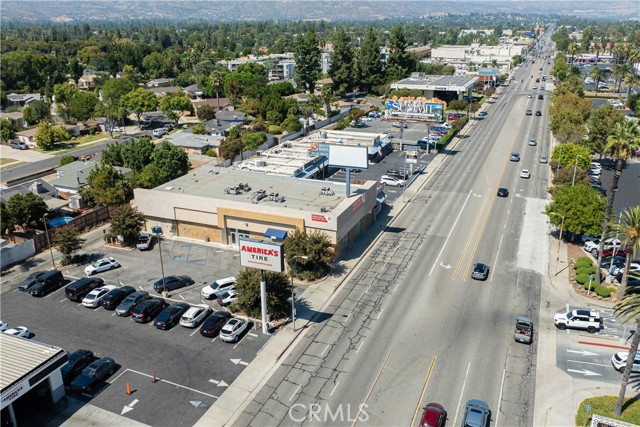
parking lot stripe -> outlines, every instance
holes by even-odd
[[[291,396],[289,400],[290,402],[293,398],[297,393],[299,391],[301,387],[299,384],[297,388],[295,391]]]
[[[65,299],[58,301],[61,303],[65,302],[67,299],[68,298],[63,298]]]
[[[217,399],[220,397],[204,392],[185,386],[166,380],[162,378],[157,378],[157,382],[164,382],[175,386],[181,388],[188,390]],[[140,372],[130,369],[126,369],[125,372],[128,371],[150,378],[153,378],[153,376],[145,373]],[[116,379],[120,377],[119,375]]]
[[[331,393],[330,392],[330,396],[332,396],[338,386],[340,382],[338,381],[334,387]]]
[[[189,335],[192,336],[197,332],[198,332],[198,328],[193,329],[195,330]]]
[[[328,349],[329,349],[330,345],[327,345],[323,351],[320,356],[323,356]]]
[[[361,342],[356,351],[356,355],[358,353],[364,342],[364,340],[362,341]]]
[[[256,353],[256,355],[260,353],[268,343],[269,341],[267,340],[263,345]]]
[[[254,337],[258,337],[259,336],[253,333],[249,332],[247,335]]]
[[[218,337],[216,336],[215,338],[211,340],[212,344]]]

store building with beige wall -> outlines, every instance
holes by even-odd
[[[181,237],[236,246],[240,237],[266,239],[274,233],[291,232],[298,228],[309,232],[320,231],[328,236],[338,256],[364,232],[372,225],[379,210],[377,197],[379,183],[375,181],[365,181],[351,180],[351,195],[347,198],[345,183],[300,179],[291,177],[213,167],[202,167],[196,171],[153,189],[134,189],[134,203],[145,216],[147,232],[158,226],[164,236]]]

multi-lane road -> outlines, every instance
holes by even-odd
[[[549,153],[548,109],[550,85],[546,84],[545,100],[538,100],[531,74],[537,75],[540,65],[549,73],[546,65],[527,64],[515,74],[515,80],[498,95],[494,103],[486,108],[488,116],[476,122],[466,138],[454,145],[448,157],[386,230],[375,249],[370,251],[300,344],[290,354],[234,424],[255,426],[272,425],[416,425],[423,406],[432,400],[443,405],[448,413],[448,425],[460,424],[467,399],[480,399],[490,404],[493,425],[533,425],[536,341],[530,346],[515,343],[512,335],[516,316],[525,315],[538,322],[541,279],[546,269],[546,219],[541,213],[547,200],[549,165],[537,163],[540,155]],[[475,261],[489,263],[492,271],[487,281],[474,281],[469,277]],[[496,198],[497,187],[506,187],[510,190],[509,198]],[[521,162],[509,162],[511,151],[521,152]],[[531,170],[531,179],[519,178],[521,168]],[[525,116],[526,109],[541,110],[542,116]],[[528,146],[529,138],[537,138],[538,146]]]

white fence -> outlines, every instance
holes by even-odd
[[[0,269],[4,270],[7,267],[35,255],[36,252],[34,242],[32,239],[19,244],[10,243],[0,247]]]

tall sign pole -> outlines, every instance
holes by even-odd
[[[264,335],[269,333],[267,313],[267,306],[266,279],[266,275],[265,270],[261,270],[261,280],[260,284],[261,296],[261,307],[262,327],[262,331]]]

